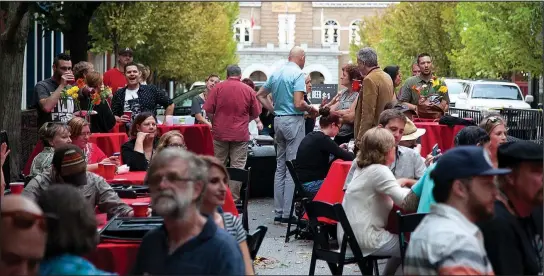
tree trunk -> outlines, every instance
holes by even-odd
[[[72,20],[69,25],[71,28],[67,30],[62,30],[65,36],[65,43],[66,47],[70,52],[72,63],[74,65],[81,61],[88,61],[89,30],[89,24],[91,19],[94,12],[99,6],[102,2],[86,2],[85,15],[75,18],[69,18]]]
[[[25,47],[27,42],[29,27],[28,2],[5,2],[2,7],[6,7],[7,18],[4,30],[0,35],[0,100],[0,129],[7,130],[10,150],[10,175],[11,179],[17,179],[20,171],[20,165],[21,161],[19,157],[21,150],[21,108],[24,60]]]

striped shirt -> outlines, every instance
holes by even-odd
[[[241,219],[231,213],[225,212],[226,213],[222,213],[224,228],[227,232],[235,238],[238,244],[246,240],[247,238],[247,233],[243,227]]]
[[[495,275],[486,253],[483,242],[483,236],[477,226],[471,222],[461,213],[457,209],[445,204],[436,204],[431,207],[431,211],[421,222],[411,236],[404,263],[404,275]]]

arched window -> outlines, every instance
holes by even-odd
[[[323,34],[323,44],[328,45],[329,45],[333,44],[338,45],[340,40],[339,35],[340,35],[339,28],[339,24],[334,20],[328,20],[324,23]]]
[[[351,23],[349,32],[350,34],[350,44],[355,43],[353,44],[359,45],[361,42],[360,32],[361,22],[362,24],[361,20],[356,20]]]
[[[251,24],[249,20],[245,19],[239,19],[235,22],[234,27],[234,36],[235,40],[239,43],[247,44],[251,44],[252,42],[252,35]]]
[[[252,81],[266,81],[267,79],[267,77],[265,73],[261,71],[255,71],[251,73],[249,77]]]

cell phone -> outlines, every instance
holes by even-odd
[[[120,156],[120,152],[116,152],[112,154],[114,155],[112,156]]]
[[[432,149],[432,156],[437,156],[439,154],[438,151],[439,149],[438,144],[435,144]]]

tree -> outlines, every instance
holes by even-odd
[[[542,65],[540,60],[543,54],[542,45],[541,23],[543,19],[540,3],[534,2],[472,2],[470,3],[459,3],[456,10],[458,23],[456,27],[461,37],[463,46],[453,52],[452,59],[461,77],[498,77],[511,74],[515,72],[529,72],[536,76],[542,73]]]
[[[211,73],[224,73],[228,64],[236,63],[236,44],[233,38],[232,26],[239,12],[238,3],[226,2],[141,2],[143,3],[125,4],[123,12],[118,12],[120,3],[108,3],[98,9],[91,25],[91,32],[93,39],[93,50],[98,52],[114,49],[116,43],[123,47],[130,47],[134,49],[134,59],[150,67],[161,80],[175,80],[187,83],[203,79]]]
[[[98,53],[102,53],[106,51],[113,52],[116,60],[120,48],[129,46],[133,48],[145,43],[147,39],[154,27],[159,21],[154,13],[159,5],[155,2],[105,2],[96,10],[90,25],[90,34],[92,38],[92,46],[91,51]]]
[[[94,12],[102,3],[98,1],[94,2],[37,2],[32,7],[32,11],[38,13],[37,19],[39,23],[43,25],[46,30],[61,31],[65,37],[65,48],[69,51],[73,65],[81,61],[87,61],[89,46],[89,24]]]
[[[20,109],[21,103],[25,46],[26,46],[29,28],[29,3],[25,2],[8,2],[4,1],[0,3],[0,61],[0,97],[2,100],[0,104],[0,129],[8,130],[8,137],[12,154],[10,160],[11,176],[12,180],[18,177],[20,161],[17,154],[21,148],[21,113]]]

